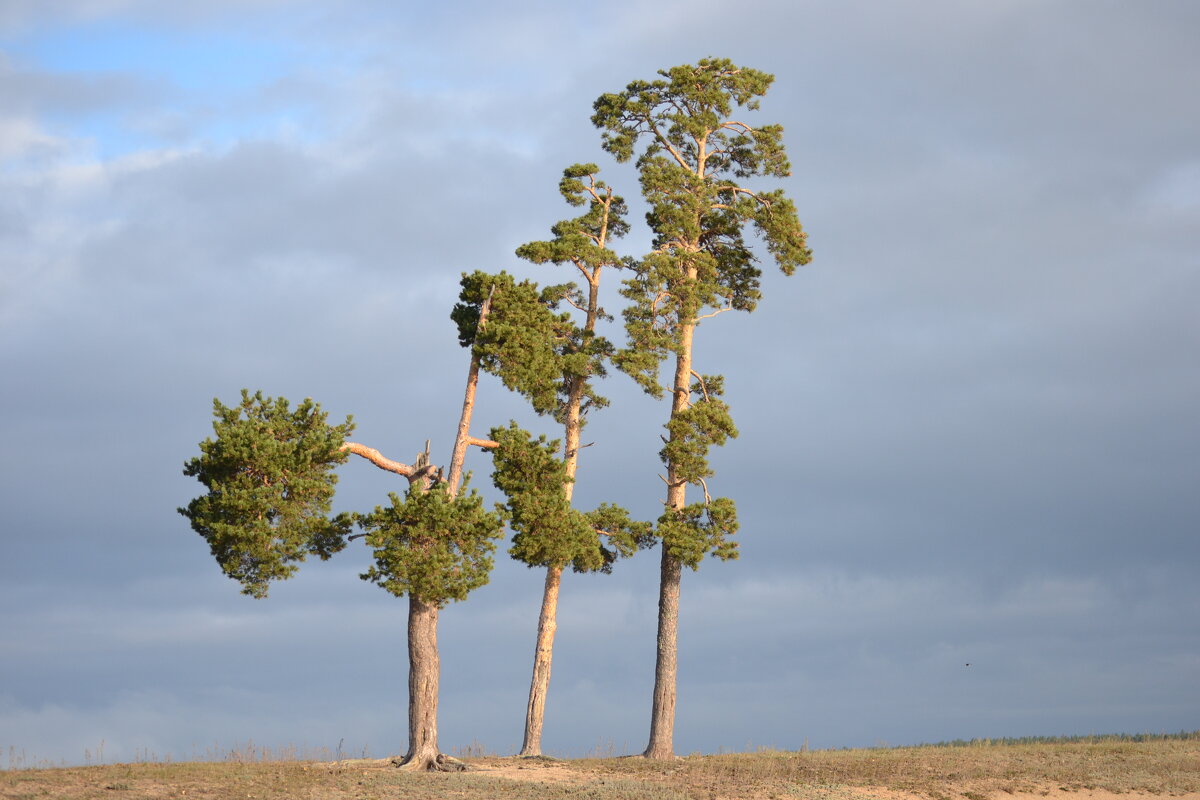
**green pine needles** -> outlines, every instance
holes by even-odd
[[[541,292],[535,283],[525,280],[519,282],[503,271],[496,275],[477,271],[462,278],[459,302],[453,309],[451,317],[458,327],[460,345],[471,348],[482,370],[500,378],[506,388],[524,395],[539,414],[553,413],[560,405],[557,380],[561,373],[561,351],[574,331],[568,315],[556,313],[555,303]],[[490,310],[484,324],[480,325],[481,309],[490,298]]]
[[[337,477],[333,470],[348,457],[341,448],[354,426],[349,416],[341,425],[331,426],[320,406],[308,398],[293,411],[286,400],[242,391],[241,403],[229,408],[214,398],[214,437],[200,443],[201,455],[186,462],[184,475],[196,477],[209,491],[178,510],[205,539],[223,572],[242,584],[242,593],[261,598],[268,594],[269,581],[290,578],[309,554],[325,559],[344,548],[353,521],[349,513],[328,517]]]
[[[512,422],[507,428],[493,428],[489,434],[499,445],[493,452],[493,483],[507,496],[507,503],[502,507],[514,535],[509,555],[531,567],[561,568],[570,565],[575,572],[609,571],[617,557],[629,557],[649,541],[650,524],[631,520],[626,510],[606,503],[590,513],[573,509],[567,490],[574,479],[567,476],[567,463],[557,455],[561,444],[541,436],[535,438]]]
[[[504,510],[514,534],[509,554],[531,567],[562,567],[570,564],[580,571],[598,570],[605,562],[597,536],[582,514],[572,507],[565,488],[573,481],[567,475],[565,462],[558,456],[559,442],[546,440],[545,436],[533,437],[513,422],[506,428],[493,428],[489,435],[500,444],[493,452],[493,483],[509,498]]]
[[[373,550],[375,565],[361,576],[398,597],[411,595],[442,608],[449,601],[463,601],[471,591],[487,583],[493,564],[492,554],[505,526],[500,514],[484,510],[481,496],[473,490],[452,496],[446,483],[440,482],[425,490],[413,484],[403,497],[390,493],[390,505],[377,507],[372,513],[356,516],[357,522],[366,533],[366,542]]]
[[[754,126],[732,117],[734,106],[754,112],[774,78],[767,73],[736,66],[726,59],[703,59],[695,66],[687,65],[661,71],[659,81],[632,81],[622,93],[602,95],[595,103],[592,121],[602,132],[602,146],[620,162],[630,161],[644,143],[636,161],[643,194],[650,208],[645,220],[654,234],[653,250],[637,264],[637,275],[626,281],[623,293],[632,303],[624,312],[629,344],[618,353],[616,363],[656,397],[664,393],[656,375],[661,361],[684,346],[681,334],[702,319],[730,309],[752,311],[761,297],[758,260],[745,239],[745,226],[751,225],[784,275],[812,259],[793,204],[780,190],[761,190],[742,185],[739,180],[760,177],[786,177],[790,172],[779,125]]]

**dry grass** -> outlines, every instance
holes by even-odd
[[[1141,794],[1200,797],[1200,734],[1152,741],[1094,741],[800,752],[764,751],[756,753],[690,757],[665,764],[630,758],[557,761],[486,757],[468,759],[476,769],[468,773],[411,775],[391,768],[386,760],[354,760],[333,762],[147,763],[55,769],[20,769],[0,772],[0,798],[11,800],[41,798],[199,798],[206,800],[309,798],[404,798],[412,800],[566,800],[576,798],[603,800],[681,800],[739,798],[800,798],[804,800],[853,800],[920,797],[936,800],[981,800],[1016,794],[1053,797],[1065,792],[1091,795]]]
[[[985,745],[793,752],[775,751],[687,758],[666,770],[638,758],[604,762],[606,769],[667,783],[708,788],[714,796],[738,797],[737,791],[768,796],[782,787],[808,786],[877,788],[935,798],[959,797],[978,798],[1017,793],[1036,794],[1051,790],[1071,792],[1095,791],[1165,795],[1200,794],[1200,737],[1139,742],[1117,741]]]

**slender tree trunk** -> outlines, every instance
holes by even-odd
[[[437,714],[440,671],[440,659],[437,644],[438,605],[410,594],[408,628],[409,668],[409,750],[399,766],[407,770],[460,770],[465,768],[462,762],[439,753],[437,738]],[[469,432],[475,400],[479,371],[479,359],[473,356],[470,364],[463,405],[449,468],[449,496],[456,496],[467,450],[471,440]],[[481,308],[479,329],[485,325],[492,299],[490,295]]]
[[[674,757],[673,742],[676,703],[678,614],[682,568],[680,561],[669,554],[667,544],[664,540],[660,571],[660,589],[656,663],[650,738],[643,756],[653,759],[666,760]],[[695,324],[681,325],[673,389],[672,416],[690,407],[693,339]],[[687,484],[678,480],[673,464],[668,464],[667,508],[674,510],[682,509],[686,504]]]
[[[438,606],[410,595],[408,625],[409,675],[409,749],[401,764],[401,768],[415,770],[440,770],[437,734],[437,716],[440,661],[437,645]]]
[[[559,566],[550,566],[547,571],[536,641],[532,679],[528,702],[524,739],[519,756],[540,756],[545,706],[550,680],[554,639],[557,627],[556,618],[559,589],[563,568]]]
[[[666,761],[673,758],[673,733],[676,704],[677,652],[678,615],[681,579],[681,563],[669,555],[664,545],[661,562],[657,649],[650,738],[644,757]]]
[[[563,565],[548,566],[539,619],[523,743],[519,756],[540,756],[545,707],[551,674],[554,641],[557,625],[557,606]],[[565,469],[569,481],[563,489],[568,502],[572,500],[581,435],[581,406],[586,379],[576,375],[572,380],[568,396],[564,427],[565,437],[564,451]],[[598,293],[599,267],[588,277],[590,290],[585,329],[593,332],[599,312]]]
[[[473,353],[470,363],[462,410],[457,431],[447,478],[450,496],[454,497],[458,490],[467,451],[471,441],[470,428],[476,396],[480,367],[479,358]],[[492,292],[481,306],[480,315],[477,325],[477,331],[484,330],[490,311],[492,300]]]
[[[466,453],[469,446],[470,437],[469,430],[474,406],[479,375],[479,359],[472,355],[464,398],[464,403],[453,449],[447,479],[449,486],[449,491],[452,498],[457,493],[463,472]]]
[[[540,756],[545,706],[550,681],[558,601],[563,565],[551,565],[547,569],[536,640],[532,679],[528,702],[524,738],[520,756]],[[577,378],[569,392],[564,446],[566,474],[572,480],[563,487],[568,503],[572,498],[578,459],[581,426],[580,411],[584,382]]]

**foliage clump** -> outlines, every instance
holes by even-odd
[[[460,345],[470,348],[482,371],[498,376],[507,389],[524,395],[539,414],[553,413],[559,406],[556,379],[561,373],[560,351],[563,343],[570,338],[573,326],[567,315],[556,312],[553,301],[537,288],[537,284],[527,280],[517,281],[506,272],[494,274],[478,271],[462,276],[460,297],[450,316],[458,328]],[[489,309],[485,320],[481,321],[485,302]]]
[[[285,398],[273,398],[243,390],[240,404],[228,407],[214,398],[214,437],[200,443],[201,454],[186,462],[183,474],[197,478],[208,491],[178,510],[208,543],[211,551],[224,573],[242,584],[242,593],[259,598],[267,596],[269,581],[289,578],[309,555],[325,559],[344,548],[354,519],[347,513],[329,517],[337,476],[333,469],[348,457],[341,448],[354,427],[350,416],[341,425],[330,425],[320,405],[307,398],[293,411]]]
[[[547,441],[545,436],[533,437],[513,423],[506,428],[493,428],[489,434],[499,445],[493,452],[493,483],[506,495],[507,501],[502,508],[514,533],[509,555],[531,567],[563,567],[569,564],[575,572],[610,572],[617,557],[629,557],[649,540],[650,523],[632,521],[625,509],[606,503],[588,513],[573,508],[566,488],[574,481],[567,474],[566,463],[557,456],[559,441]]]
[[[403,497],[391,492],[389,506],[377,506],[373,513],[357,515],[357,522],[366,533],[366,543],[372,547],[375,564],[360,577],[378,585],[397,597],[410,595],[441,607],[451,600],[462,601],[473,590],[487,583],[493,563],[492,554],[503,529],[503,520],[499,514],[484,510],[481,496],[473,489],[453,496],[447,483],[441,481],[425,490],[413,483]]]

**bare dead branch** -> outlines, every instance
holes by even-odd
[[[736,194],[743,194],[753,198],[764,205],[769,205],[766,201],[761,198],[756,192],[736,185],[728,184],[714,187],[715,192],[719,193],[723,191],[732,192]],[[726,208],[729,206],[713,206]]]
[[[698,316],[695,318],[695,322],[717,316],[719,314],[733,309],[731,305],[716,310],[708,314]]]
[[[589,310],[586,306],[576,302],[568,295],[564,293],[563,299],[571,306],[580,311],[586,312]],[[583,272],[582,266],[579,271]],[[583,275],[587,276],[586,271]]]
[[[412,466],[386,458],[378,450],[359,443],[346,442],[339,448],[364,458],[383,470],[398,474],[410,479],[414,477],[417,470]]]

